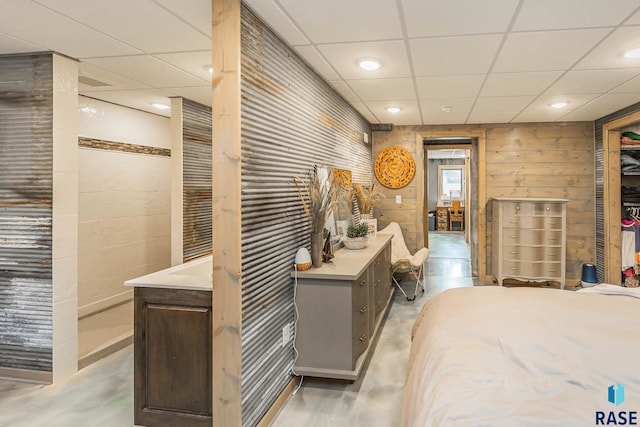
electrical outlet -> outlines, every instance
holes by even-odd
[[[402,203],[402,199],[401,195],[396,195],[396,204],[400,204]]]

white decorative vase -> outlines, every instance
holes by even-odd
[[[368,236],[363,236],[365,237],[354,237],[356,238],[345,237],[342,239],[343,245],[344,243],[345,248],[352,250],[363,249],[367,244],[368,240]]]

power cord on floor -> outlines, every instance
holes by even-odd
[[[294,264],[294,302],[293,300],[294,307],[294,311],[295,315],[294,320],[293,346],[294,352],[294,367],[299,355],[298,349],[295,344],[295,340],[297,336],[297,327],[299,318],[299,314],[297,304],[297,285],[298,287],[297,269]],[[292,395],[295,395],[301,387],[304,379],[304,375],[297,374],[292,366],[291,371],[295,376],[300,376],[300,380]]]

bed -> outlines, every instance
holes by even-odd
[[[450,289],[435,296],[426,304],[413,328],[413,339],[403,403],[402,425],[406,427],[552,426],[557,427],[612,425],[612,415],[618,425],[633,425],[634,410],[637,424],[640,410],[640,290],[602,284],[576,292],[539,288],[511,288],[491,286]],[[609,386],[613,386],[612,395],[618,398],[618,405],[609,402]],[[620,402],[623,392],[616,382],[624,387],[624,401]]]

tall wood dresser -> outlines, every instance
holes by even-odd
[[[523,281],[544,282],[559,282],[561,288],[564,288],[566,264],[566,199],[532,198],[492,198],[492,275],[499,285],[503,285],[504,279],[515,279]]]

